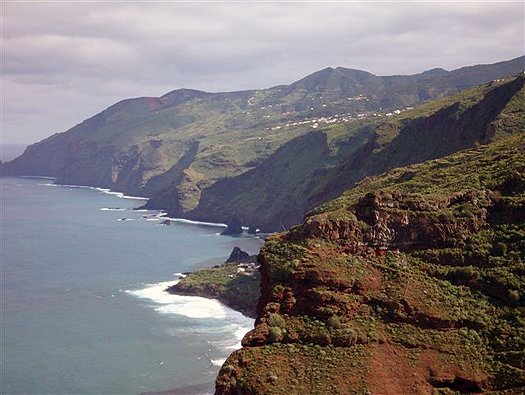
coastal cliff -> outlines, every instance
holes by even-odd
[[[216,382],[216,395],[237,394],[471,394],[521,394],[525,389],[525,138],[522,129],[514,136],[421,164],[392,170],[381,176],[366,179],[336,200],[324,204],[307,215],[303,224],[268,240],[258,256],[261,267],[261,296],[255,328],[243,338],[243,348],[233,353],[222,366]]]
[[[141,97],[121,101],[64,132],[56,134],[28,147],[20,157],[0,165],[1,175],[55,176],[57,183],[103,187],[130,195],[149,197],[145,208],[165,210],[172,217],[211,222],[226,223],[236,216],[243,226],[257,228],[265,232],[281,231],[301,222],[307,211],[328,200],[336,197],[366,176],[378,174],[392,168],[443,156],[488,140],[503,129],[505,117],[500,117],[524,83],[515,76],[525,69],[524,56],[507,61],[452,70],[403,76],[376,76],[368,72],[343,68],[326,68],[293,83],[260,90],[219,93],[211,93],[188,89],[178,89],[159,97]],[[424,143],[414,135],[421,132],[429,137]],[[412,108],[426,102],[424,109]],[[443,140],[439,144],[433,144],[436,138]]]

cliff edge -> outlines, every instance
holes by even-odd
[[[262,291],[255,328],[243,338],[243,348],[233,353],[222,366],[216,382],[216,394],[471,394],[522,394],[525,390],[525,138],[522,131],[516,135],[443,158],[390,171],[382,176],[366,179],[338,199],[325,204],[309,214],[302,225],[269,239],[260,252]]]

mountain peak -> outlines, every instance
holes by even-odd
[[[201,97],[207,95],[207,92],[192,89],[184,88],[180,88],[182,89],[177,89],[169,92],[160,97],[165,100],[166,100],[172,104],[177,104],[197,97]]]
[[[332,68],[331,66],[313,73],[289,85],[294,88],[316,91],[333,90],[341,90],[345,91],[349,90],[353,91],[356,85],[359,85],[363,82],[378,78],[374,75],[365,71],[340,67]]]
[[[423,75],[434,76],[438,76],[445,75],[449,73],[450,72],[442,68],[434,68],[425,71],[422,73]]]

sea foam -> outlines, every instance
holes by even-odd
[[[178,222],[188,224],[206,226],[215,227],[219,227],[223,228],[227,227],[227,224],[198,221],[191,220],[180,218],[176,218],[166,217],[167,213],[162,213],[158,215],[160,217],[161,215],[162,219],[169,220],[173,222]]]
[[[22,175],[17,177],[32,179],[45,179],[54,180],[58,179],[56,177],[44,176],[32,176]]]
[[[223,365],[223,364],[226,360],[226,358],[222,358],[220,359],[212,359],[210,360],[213,365],[218,366],[219,366],[219,367]]]
[[[125,292],[136,297],[147,300],[151,303],[154,310],[161,314],[183,317],[196,320],[200,320],[204,319],[208,320],[212,319],[215,323],[209,323],[210,327],[204,330],[209,333],[223,333],[228,334],[224,340],[215,342],[214,345],[224,350],[234,350],[240,348],[242,338],[246,332],[253,328],[254,320],[224,305],[217,300],[194,296],[188,296],[174,295],[164,291],[169,287],[178,283],[180,279],[175,280],[160,282],[156,284],[147,284],[144,288],[136,290],[127,290]],[[211,364],[219,363],[220,359],[214,359]],[[183,277],[184,275],[180,273],[173,273],[178,277]]]
[[[115,196],[123,199],[140,200],[147,200],[150,199],[146,197],[130,196],[126,195],[121,192],[112,191],[111,189],[105,188],[88,186],[78,185],[61,184],[51,183],[44,184],[40,184],[38,185],[61,187],[74,188],[89,189],[97,191],[106,194]],[[32,177],[35,178],[39,178],[56,179],[51,177]],[[28,178],[30,177],[25,176]]]
[[[208,318],[225,319],[227,316],[226,310],[228,308],[216,300],[193,296],[183,296],[171,294],[165,291],[169,287],[178,283],[179,280],[161,282],[156,284],[148,284],[145,288],[138,290],[126,292],[143,299],[148,299],[156,304],[153,308],[157,311],[164,314],[175,314],[192,318]]]

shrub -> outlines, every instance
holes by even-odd
[[[518,290],[514,290],[512,289],[508,291],[508,297],[510,302],[514,304],[516,304],[519,302],[520,298],[520,294]]]
[[[471,266],[467,266],[465,267],[460,267],[454,268],[449,271],[449,278],[450,278],[456,281],[465,283],[474,282],[480,279],[480,273],[476,269]]]
[[[284,318],[279,314],[272,314],[268,317],[267,322],[268,326],[272,327],[276,327],[283,328],[286,326],[286,322]]]
[[[492,249],[491,251],[493,255],[499,256],[503,256],[507,253],[508,249],[508,247],[505,243],[501,242],[496,242],[498,243],[493,244]]]
[[[274,342],[278,342],[282,340],[283,338],[283,333],[282,329],[278,327],[273,326],[269,328],[269,336],[271,341]]]
[[[277,376],[273,374],[272,374],[268,376],[268,382],[272,383],[276,383],[278,380],[278,376]]]
[[[332,316],[328,318],[327,323],[327,324],[330,328],[339,329],[343,327],[343,325],[339,317],[337,316]]]

